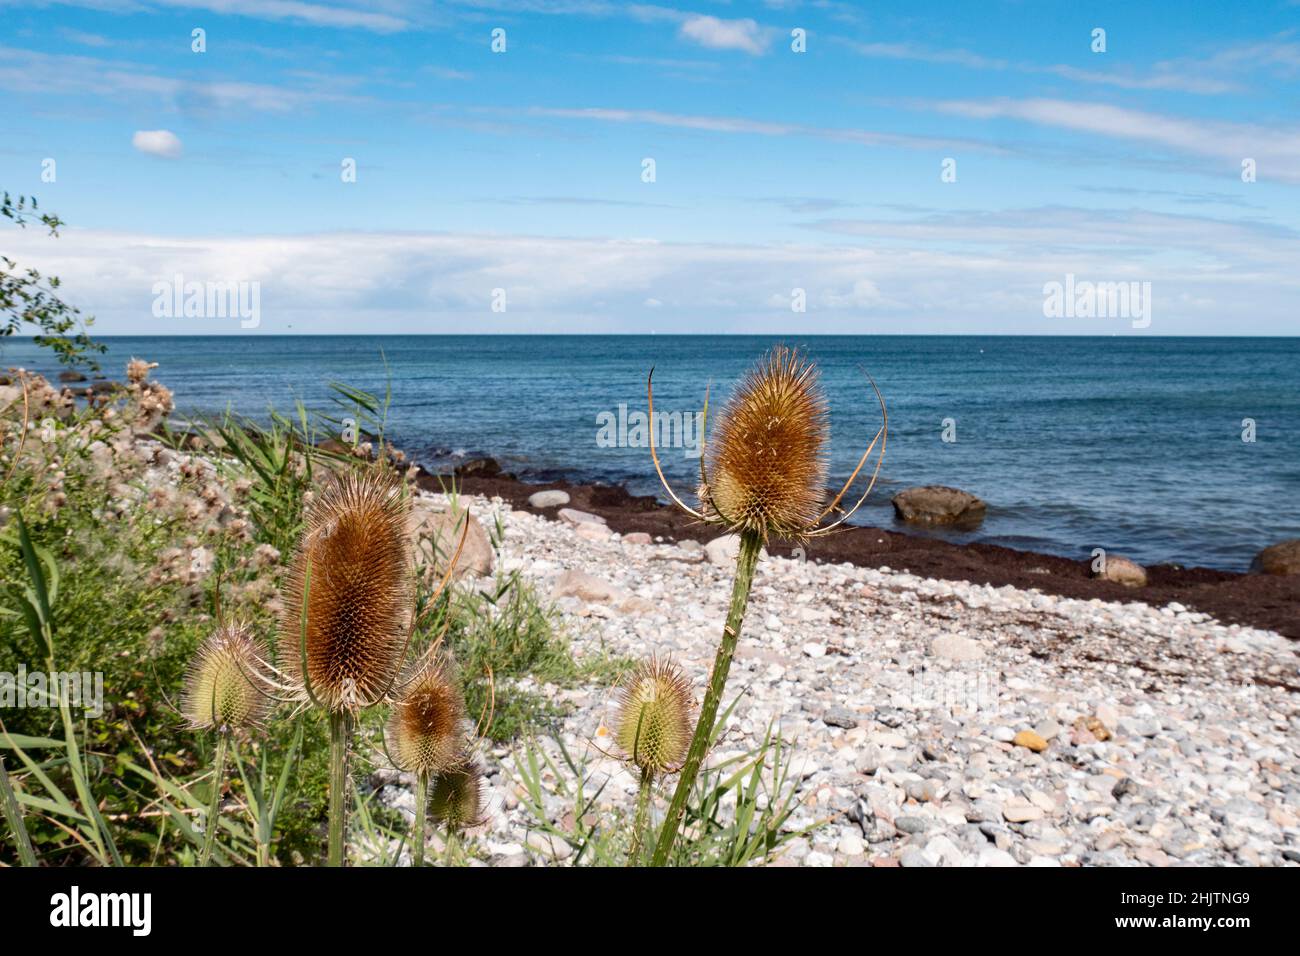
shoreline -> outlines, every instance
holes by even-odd
[[[1300,640],[1300,576],[1234,572],[1206,568],[1147,565],[1148,585],[1134,588],[1092,577],[1089,562],[977,542],[959,544],[918,534],[866,525],[851,525],[840,532],[803,546],[808,561],[816,563],[848,563],[859,567],[902,571],[932,579],[1038,591],[1061,597],[1108,602],[1137,602],[1157,607],[1178,604],[1224,622],[1273,631],[1292,640]],[[702,524],[652,496],[633,496],[623,487],[561,480],[532,483],[504,473],[461,471],[455,474],[430,472],[420,465],[419,488],[438,494],[454,480],[460,493],[502,498],[515,509],[558,521],[558,508],[534,508],[527,499],[543,490],[562,490],[570,496],[568,507],[598,515],[618,534],[643,533],[668,541],[694,540],[703,544],[719,536],[719,529]],[[772,541],[767,548],[771,555],[790,557],[794,547],[787,541]]]

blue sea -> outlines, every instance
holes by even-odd
[[[879,407],[860,369],[870,371],[888,402],[891,427],[881,480],[857,522],[894,527],[889,497],[904,486],[937,483],[969,490],[988,501],[988,517],[976,532],[929,532],[958,541],[978,540],[1083,559],[1097,546],[1141,561],[1244,570],[1261,546],[1300,535],[1300,338],[852,336],[837,337],[653,336],[247,336],[106,338],[105,374],[118,379],[131,355],[160,363],[154,377],[173,388],[181,416],[219,412],[228,406],[256,418],[272,405],[288,410],[298,398],[315,409],[329,407],[331,381],[382,394],[390,385],[389,435],[416,459],[431,466],[488,454],[522,477],[624,483],[635,493],[659,493],[646,448],[619,446],[620,422],[645,409],[647,371],[654,365],[656,412],[679,412],[689,424],[711,382],[713,412],[749,365],[776,341],[805,347],[820,365],[832,413],[832,476],[846,477],[879,424]],[[671,480],[692,501],[699,463],[689,447],[665,448],[661,457]],[[53,364],[27,341],[0,344],[2,364],[55,371]]]

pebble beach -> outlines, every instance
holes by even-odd
[[[742,695],[709,759],[715,763],[758,746],[770,727],[791,745],[799,805],[790,828],[822,824],[786,846],[772,863],[789,866],[1070,866],[1295,865],[1300,862],[1300,723],[1296,645],[1273,631],[1222,622],[1181,605],[1073,599],[1024,588],[927,579],[902,568],[825,564],[767,555],[760,561],[727,696]],[[731,588],[729,540],[670,542],[645,533],[618,534],[599,516],[565,507],[557,494],[552,505],[523,512],[499,497],[463,496],[459,500],[486,527],[500,517],[505,537],[490,559],[497,572],[517,571],[553,601],[577,655],[671,656],[701,689],[708,676]],[[541,833],[523,805],[515,750],[485,747],[488,820],[469,835],[479,862],[491,866],[571,863],[574,848]],[[558,729],[567,750],[585,758],[606,810],[631,810],[638,778],[605,750],[615,694],[607,687],[540,687],[568,711]],[[371,779],[384,802],[401,810],[412,803],[408,780],[382,771]],[[571,803],[551,791],[544,802],[556,820],[572,809]],[[447,498],[423,492],[427,507],[446,507]],[[486,586],[490,578],[468,579],[461,586]]]

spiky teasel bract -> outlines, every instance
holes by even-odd
[[[456,769],[466,760],[463,698],[455,680],[449,661],[438,655],[424,663],[406,683],[387,724],[386,743],[390,757],[398,770],[429,777]]]
[[[620,687],[615,725],[615,738],[624,755],[637,766],[655,776],[676,771],[685,756],[694,726],[695,708],[691,683],[673,662],[651,658],[639,664]]]
[[[486,818],[484,810],[484,785],[482,767],[469,756],[459,768],[438,775],[434,780],[430,795],[430,810],[434,818],[451,831],[460,831],[480,825]]]
[[[265,645],[243,624],[222,624],[199,645],[189,665],[181,701],[181,711],[190,727],[197,729],[209,729],[224,734],[247,730],[259,726],[266,715],[269,701],[264,661],[266,653]]]
[[[823,502],[827,463],[825,451],[829,430],[827,405],[819,387],[817,369],[796,351],[778,346],[748,374],[728,401],[710,448],[711,474],[700,487],[700,501],[706,512],[715,514],[735,531],[751,529],[764,536],[797,537],[816,523]]]
[[[396,678],[407,646],[413,595],[413,563],[408,529],[410,505],[399,482],[381,469],[339,473],[307,509],[304,531],[290,570],[281,621],[279,653],[283,668],[303,698],[309,698],[331,711],[353,710],[374,704],[386,694]]]

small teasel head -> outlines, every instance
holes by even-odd
[[[484,786],[482,770],[479,764],[466,753],[458,768],[439,774],[430,788],[430,810],[434,818],[452,831],[460,831],[479,825],[485,821],[484,805]]]
[[[380,469],[342,472],[309,504],[305,517],[305,528],[290,569],[280,627],[279,654],[281,666],[303,696],[331,711],[358,709],[378,702],[394,684],[408,643],[413,591],[413,562],[408,527],[410,506],[399,481]]]
[[[228,733],[243,731],[259,726],[266,715],[269,701],[264,646],[244,624],[223,624],[201,643],[190,663],[181,700],[181,711],[190,727]]]
[[[704,513],[727,523],[735,531],[754,530],[766,539],[769,535],[796,539],[818,522],[824,501],[827,464],[825,452],[829,431],[827,406],[819,385],[816,367],[795,350],[777,346],[751,370],[729,399],[708,449],[710,469],[699,492]]]
[[[136,385],[142,384],[148,377],[151,370],[157,367],[158,363],[132,357],[127,364],[126,371],[129,383]]]
[[[438,656],[425,663],[406,683],[386,727],[386,746],[395,766],[402,771],[430,777],[457,769],[465,759],[464,703],[449,662]]]
[[[690,683],[678,666],[672,662],[651,658],[640,663],[621,685],[615,727],[615,739],[627,758],[644,771],[654,775],[673,772],[685,758],[695,724],[694,697]]]

